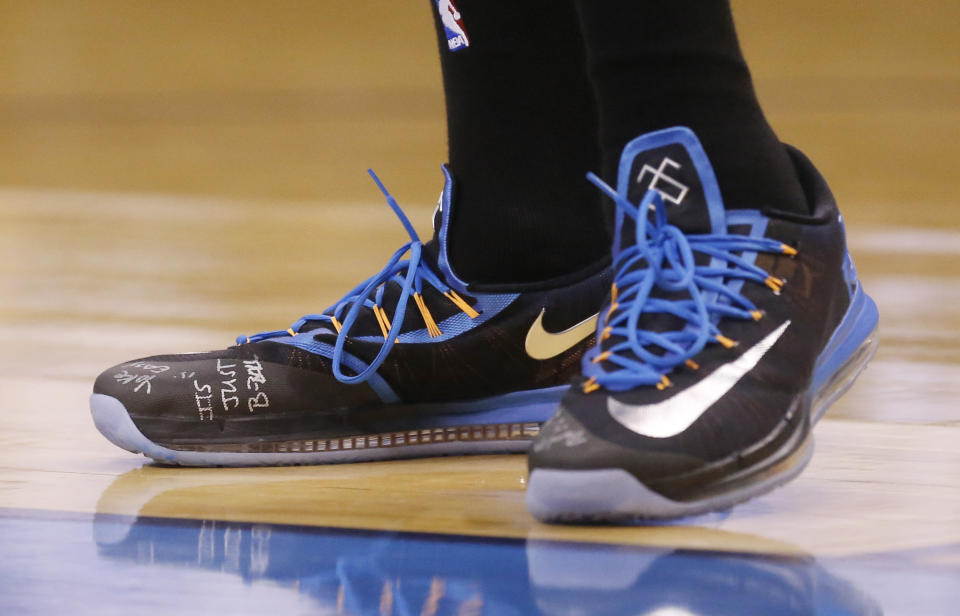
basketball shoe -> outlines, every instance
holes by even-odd
[[[582,373],[534,442],[529,458],[528,509],[542,520],[612,520],[638,518],[673,518],[722,509],[763,493],[797,476],[812,454],[811,426],[852,383],[876,349],[877,308],[861,286],[846,248],[842,219],[824,180],[800,151],[788,148],[809,201],[811,215],[725,208],[715,174],[695,133],[681,126],[648,134],[629,142],[621,156],[616,192],[591,174],[591,179],[615,201],[614,277],[608,306],[601,312],[596,345],[584,356]]]
[[[356,286],[339,302],[321,313],[304,316],[288,328],[238,338],[236,345],[216,352],[154,356],[114,366],[97,377],[91,401],[93,420],[103,436],[120,447],[166,463],[185,465],[260,465],[313,464],[449,454],[523,452],[579,370],[580,358],[592,344],[598,311],[611,281],[608,261],[561,279],[533,285],[476,287],[461,280],[449,264],[446,239],[451,220],[454,185],[451,173],[444,167],[446,182],[434,220],[434,240],[424,245],[393,198],[374,175],[374,179],[412,239],[392,256],[382,271]]]

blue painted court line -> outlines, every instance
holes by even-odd
[[[641,548],[630,546],[352,530],[283,525],[63,513],[0,508],[0,614],[251,614],[460,615],[695,615],[792,614],[869,615],[887,613],[941,614],[960,605],[960,545],[840,560]]]

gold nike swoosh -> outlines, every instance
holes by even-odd
[[[571,348],[595,332],[599,314],[598,313],[563,331],[555,333],[547,332],[543,327],[542,321],[546,310],[544,307],[528,331],[525,342],[525,350],[532,359],[545,360],[556,356]]]

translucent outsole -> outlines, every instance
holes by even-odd
[[[188,449],[178,449],[153,442],[138,430],[122,402],[113,397],[101,394],[92,394],[90,403],[92,417],[97,428],[110,442],[128,451],[142,454],[160,463],[187,466],[271,466],[321,464],[372,461],[416,457],[526,452],[532,439],[539,431],[540,423],[530,422],[453,426],[326,439],[298,439],[230,444],[192,446]]]

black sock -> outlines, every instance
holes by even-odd
[[[789,155],[764,118],[755,95],[750,74],[739,47],[729,4],[723,0],[575,0],[587,49],[588,70],[597,96],[604,175],[610,181],[614,180],[621,149],[631,139],[646,132],[677,125],[689,126],[698,136],[713,164],[726,206],[733,208],[779,209],[804,214],[809,210]]]
[[[457,185],[449,237],[449,253],[454,270],[469,283],[518,283],[538,281],[568,274],[606,257],[611,244],[599,194],[585,179],[586,171],[599,168],[600,157],[594,96],[586,74],[584,51],[577,17],[569,0],[490,1],[454,0],[470,45],[451,52],[435,0],[431,0],[439,41],[447,113],[450,167]]]

